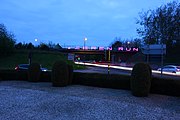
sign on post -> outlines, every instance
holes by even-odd
[[[74,56],[76,55],[69,53],[68,54],[68,60],[74,61]]]
[[[166,54],[166,45],[164,44],[156,44],[154,45],[147,45],[143,47],[142,48],[142,52],[145,54],[151,54],[155,55],[156,54],[157,55]]]

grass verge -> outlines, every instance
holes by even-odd
[[[59,52],[51,52],[43,51],[39,51],[35,50],[37,51],[32,51],[32,62],[36,62],[42,65],[42,67],[49,68],[47,69],[51,70],[53,65],[56,61],[61,60],[65,61],[69,64],[73,65],[73,68],[76,69],[85,69],[85,67],[83,66],[74,64],[72,61],[68,61],[67,59],[67,55],[65,54],[63,54]],[[7,57],[1,58],[0,61],[0,69],[13,69],[19,64],[28,64],[29,60],[28,62],[28,55],[29,51],[28,50],[24,50],[22,51],[17,51],[13,54]]]

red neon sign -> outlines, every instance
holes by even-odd
[[[105,47],[107,48],[103,47],[97,47],[94,46],[90,47],[84,47],[86,48],[82,47],[83,49],[88,50],[98,50],[103,51],[104,50],[108,50],[112,51],[113,50],[112,47]],[[131,52],[138,52],[139,50],[139,48],[133,47],[132,48],[126,47],[118,47],[117,51]],[[66,49],[72,49],[79,50],[82,48],[80,46],[76,46],[75,48],[69,47]]]

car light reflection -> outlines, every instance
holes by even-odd
[[[91,66],[102,67],[107,68],[108,66],[108,64],[104,65],[92,63],[76,62],[75,63],[75,64],[84,65]],[[128,67],[117,66],[111,65],[108,67],[112,68],[124,70],[132,71],[132,68]],[[180,76],[180,75],[179,71],[178,73],[175,73],[163,72],[163,74],[170,75]],[[161,71],[153,70],[152,71],[152,72],[157,74],[161,74]]]

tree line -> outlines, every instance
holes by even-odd
[[[174,1],[169,3],[168,3],[165,5],[163,5],[155,9],[154,10],[150,9],[147,11],[143,11],[139,13],[139,18],[137,18],[136,24],[140,26],[136,29],[136,30],[139,36],[139,38],[136,38],[132,40],[130,40],[131,45],[138,46],[140,46],[150,44],[166,44],[167,52],[167,56],[171,56],[173,54],[179,54],[180,52],[180,8],[180,4],[178,1]],[[127,41],[125,41],[125,42],[120,39],[118,40],[117,40],[111,45],[113,46],[115,50],[118,46],[122,46],[123,44],[127,44]]]
[[[47,43],[49,44],[44,43],[40,43],[40,45],[36,46],[34,46],[31,42],[29,43],[24,43],[20,42],[14,45],[15,49],[21,50],[19,49],[23,50],[21,49],[28,49],[29,50],[34,49],[45,50],[58,49],[62,49],[62,48],[59,43],[55,44],[54,44],[51,42]]]
[[[134,39],[128,39],[124,40],[119,37],[115,37],[115,38],[112,44],[111,45],[111,46],[113,50],[117,50],[119,46],[120,47],[128,47],[126,48],[133,47],[139,47],[140,48],[142,44],[141,43],[141,39],[136,38]]]
[[[13,53],[14,49],[15,41],[14,35],[11,33],[7,31],[6,27],[2,24],[0,24],[0,58],[2,56],[6,56],[12,53]]]
[[[137,27],[137,32],[140,36],[145,44],[165,44],[170,47],[174,45],[175,44],[180,42],[180,2],[179,4],[176,0],[165,5],[163,5],[158,8],[154,10],[151,10],[151,9],[145,12],[140,12],[139,15],[139,19],[137,20],[137,24],[141,26],[138,29]]]
[[[12,54],[15,50],[15,49],[19,50],[26,49],[30,50],[32,49],[47,50],[55,49],[59,49],[63,48],[58,44],[60,43],[54,44],[51,42],[47,43],[49,44],[44,43],[40,43],[40,45],[36,46],[35,46],[31,43],[21,43],[23,42],[16,43],[16,40],[14,34],[10,32],[7,30],[5,25],[4,24],[0,24],[0,57],[8,56],[8,55]]]

